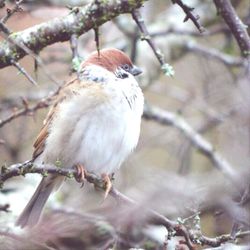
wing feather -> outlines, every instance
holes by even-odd
[[[44,124],[33,145],[34,148],[33,155],[32,159],[35,160],[44,150],[46,142],[46,140],[49,134],[49,129],[52,122],[56,113],[57,108],[58,110],[58,105],[66,99],[66,97],[70,96],[69,91],[71,85],[73,84],[80,85],[78,80],[79,79],[75,78],[74,79],[66,83],[60,90],[56,96],[55,99],[54,103],[52,107],[49,111],[44,121]]]

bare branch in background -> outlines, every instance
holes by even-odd
[[[239,206],[242,206],[246,205],[247,201],[248,203],[250,199],[250,182],[249,184],[244,191],[239,202]],[[238,222],[234,222],[231,233],[231,235],[234,239],[236,235],[239,231],[240,225],[242,225]]]
[[[235,10],[230,1],[231,0],[214,0],[214,5],[215,3],[218,13],[222,16],[224,20],[227,24],[232,33],[235,38],[236,39],[241,51],[242,56],[247,57],[249,57],[250,53],[250,38],[247,31],[247,26],[243,24],[241,20],[238,16]]]
[[[229,162],[225,159],[218,153],[216,151],[212,144],[210,143],[192,128],[182,117],[178,115],[156,107],[146,105],[144,108],[144,113],[143,117],[148,120],[154,120],[162,124],[166,125],[170,125],[176,128],[184,134],[190,141],[195,148],[196,148],[210,160],[216,168],[220,170],[224,175],[232,181],[239,184],[239,178],[238,174],[233,166],[231,166]]]
[[[50,104],[53,98],[53,97],[57,95],[61,88],[60,86],[56,91],[47,97],[40,100],[34,105],[31,107],[29,107],[28,103],[25,104],[23,109],[21,109],[8,116],[8,117],[2,120],[0,120],[0,128],[2,127],[13,120],[21,116],[29,115],[33,114],[31,115],[35,114],[33,113],[40,109],[47,108]]]
[[[20,110],[16,112],[15,112],[8,117],[2,120],[0,120],[0,127],[2,127],[13,120],[21,116],[27,115],[34,114],[34,112],[40,109],[48,107],[49,105],[46,101],[42,101],[33,106],[25,108]]]
[[[210,115],[210,117],[202,124],[195,129],[199,134],[203,134],[218,126],[227,120],[227,119],[232,118],[238,109],[237,107],[234,107],[221,114],[215,115]],[[180,161],[180,166],[178,172],[181,174],[187,174],[189,169],[190,163],[190,153],[192,144],[189,139],[181,145],[181,148],[179,152],[179,155],[183,160]]]
[[[184,45],[184,47],[189,51],[194,52],[202,55],[212,59],[215,59],[221,62],[227,66],[234,67],[246,67],[248,64],[247,60],[243,58],[239,57],[232,56],[221,52],[218,50],[210,48],[197,44],[193,42],[189,42]]]

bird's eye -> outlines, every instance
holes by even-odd
[[[129,71],[130,70],[130,66],[128,64],[124,64],[122,68],[126,71]]]

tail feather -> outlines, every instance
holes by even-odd
[[[19,217],[16,222],[16,225],[21,227],[22,228],[26,226],[32,227],[36,224],[37,224],[40,218],[43,208],[51,193],[54,189],[60,185],[64,178],[62,176],[52,175],[47,176],[49,177],[44,177],[41,181],[35,192],[30,200]]]

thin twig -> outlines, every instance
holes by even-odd
[[[199,22],[198,23],[199,17],[198,15],[196,16],[193,15],[192,12],[194,9],[195,8],[190,7],[182,2],[182,0],[172,0],[172,3],[175,4],[179,5],[185,13],[186,15],[186,17],[185,17],[183,22],[185,22],[189,20],[190,19],[192,21],[199,31],[201,33],[205,31],[204,26],[203,28]]]
[[[2,120],[0,120],[0,127],[2,127],[6,124],[19,117],[25,115],[32,114],[36,111],[40,109],[45,108],[49,106],[50,105],[46,102],[41,101],[32,107],[25,108],[20,110],[16,112],[15,112],[8,117]]]
[[[213,247],[218,247],[227,242],[233,241],[235,239],[238,239],[250,236],[250,231],[243,231],[245,232],[240,232],[236,234],[234,239],[232,237],[230,234],[226,234],[215,237],[217,238],[212,238],[201,235],[198,239],[201,243],[203,245],[207,245]],[[191,236],[191,239],[193,239],[193,237],[198,237],[194,235],[195,236]],[[196,239],[197,241],[197,238]]]
[[[147,41],[147,42],[152,49],[156,57],[161,65],[164,65],[165,63],[163,55],[159,51],[159,49],[157,49],[151,38],[146,26],[142,17],[139,11],[140,10],[135,10],[132,12],[132,16],[140,30],[143,35],[141,38],[143,40]]]
[[[243,67],[241,66],[247,67],[247,63],[246,59],[239,57],[231,56],[221,52],[215,49],[205,47],[205,46],[200,45],[193,42],[189,42],[184,45],[184,47],[189,51],[195,52],[199,54],[200,54],[209,58],[215,59],[221,62],[227,66],[234,67]]]
[[[26,104],[24,108],[17,111],[16,111],[8,117],[2,120],[0,120],[0,128],[2,127],[13,120],[21,116],[25,115],[32,114],[36,111],[43,108],[47,108],[50,104],[50,103],[54,96],[56,96],[61,89],[61,87],[59,87],[55,92],[48,96],[49,97],[44,98],[34,105],[35,106],[30,107],[27,105]]]
[[[10,35],[12,33],[10,29],[1,21],[0,22],[0,31],[4,32],[6,35]]]
[[[7,9],[7,13],[6,16],[1,19],[1,22],[6,23],[9,18],[15,13],[23,10],[22,9],[20,6],[24,0],[16,0],[15,3],[15,7],[12,9]]]
[[[182,236],[185,238],[187,246],[190,248],[188,249],[194,249],[194,247],[189,237],[189,234],[186,228],[178,223],[169,219],[155,211],[150,209],[146,209],[148,213],[149,217],[149,222],[156,225],[161,225],[165,226],[167,230],[171,231],[175,231],[177,236]],[[124,205],[134,206],[138,206],[138,203],[121,193],[117,190],[113,188],[112,188],[109,194],[114,198],[116,199],[116,201]]]
[[[98,57],[100,57],[100,50],[99,35],[99,28],[97,27],[98,28],[94,28],[95,39],[96,47],[98,53]]]
[[[19,63],[14,61],[15,60],[11,60],[12,65],[16,67],[28,80],[30,82],[34,85],[37,86],[38,84],[29,74]]]
[[[33,57],[36,62],[36,64],[40,66],[42,69],[44,73],[48,78],[50,80],[56,84],[58,86],[60,86],[61,85],[57,79],[51,73],[46,67],[45,64],[41,58],[42,57],[40,57],[30,49],[23,43],[13,39],[11,36],[6,36],[5,34],[3,35],[2,35],[5,40],[16,46],[32,57]],[[10,60],[10,66],[14,60],[16,63],[19,58],[18,57],[16,61],[12,57],[8,60]],[[1,50],[0,52],[1,54]]]
[[[153,51],[153,52],[158,60],[165,75],[169,76],[173,76],[174,75],[174,71],[172,66],[165,62],[164,56],[160,50],[161,49],[156,48],[156,47],[149,33],[142,17],[138,9],[136,9],[132,11],[132,16],[137,25],[139,29],[143,35],[141,38],[141,40],[143,40],[147,41],[147,42]]]

